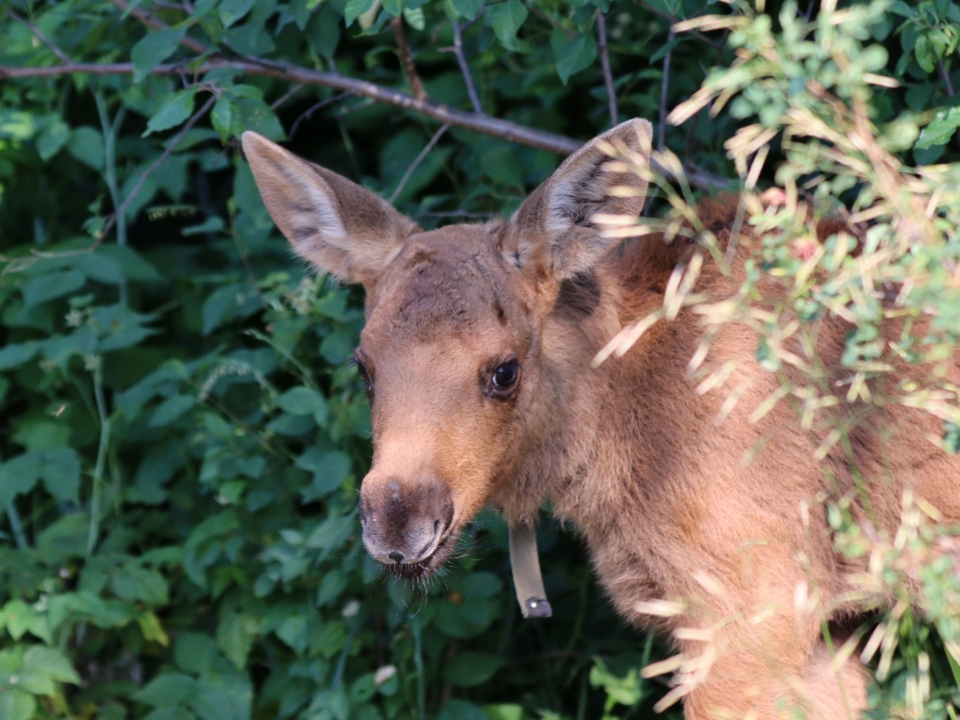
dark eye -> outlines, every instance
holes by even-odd
[[[363,362],[356,358],[356,365],[362,382],[367,393],[373,393],[373,385],[369,374]]]
[[[494,387],[500,390],[505,390],[510,388],[515,384],[518,377],[519,368],[519,364],[517,360],[513,359],[497,367],[493,373],[492,380]]]

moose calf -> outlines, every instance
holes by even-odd
[[[600,580],[623,618],[642,626],[652,620],[637,607],[643,601],[697,599],[674,616],[655,620],[664,632],[684,628],[676,642],[689,655],[711,652],[710,672],[684,699],[686,718],[745,717],[766,720],[799,710],[822,720],[855,717],[865,705],[864,672],[854,659],[832,668],[818,619],[802,613],[794,599],[798,586],[815,589],[840,620],[856,610],[832,601],[849,588],[845,578],[859,567],[835,552],[818,496],[849,491],[854,463],[871,486],[870,514],[880,533],[892,534],[898,526],[901,493],[908,488],[937,507],[947,521],[960,521],[960,463],[924,439],[942,428],[922,413],[887,407],[869,422],[888,428],[883,445],[875,432],[852,437],[852,456],[828,457],[831,473],[813,458],[810,432],[801,429],[793,410],[782,402],[755,424],[748,416],[780,385],[753,360],[758,338],[746,326],[728,325],[715,340],[711,360],[742,359],[726,388],[750,382],[734,411],[719,425],[715,420],[728,393],[718,390],[698,395],[685,374],[702,328],[690,311],[652,326],[623,358],[591,367],[596,354],[622,327],[662,305],[667,279],[696,249],[692,242],[665,243],[656,235],[622,243],[603,237],[590,220],[596,213],[641,214],[647,184],[633,173],[608,172],[596,141],[620,142],[649,159],[651,125],[632,119],[590,142],[564,162],[509,219],[423,231],[383,200],[333,172],[299,158],[253,132],[244,133],[243,146],[267,209],[296,252],[327,273],[366,289],[366,324],[355,359],[371,400],[374,453],[372,469],[362,482],[360,510],[364,544],[372,556],[404,577],[423,577],[446,561],[463,526],[488,502],[500,509],[512,525],[534,516],[546,498],[558,517],[572,521],[586,541]],[[729,277],[706,261],[695,290],[720,299],[734,295],[743,276],[746,242]],[[842,322],[826,319],[821,340],[822,355],[838,363],[846,330]],[[706,221],[722,244],[729,238],[733,213],[714,205]],[[766,436],[766,449],[744,465],[745,452]],[[630,198],[607,194],[613,185],[635,188]]]

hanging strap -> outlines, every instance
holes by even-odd
[[[520,523],[509,528],[509,543],[512,572],[517,596],[524,618],[546,618],[552,616],[552,610],[549,602],[546,598],[538,557],[535,529],[532,523],[526,517],[522,517]]]

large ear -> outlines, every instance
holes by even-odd
[[[376,195],[335,173],[303,160],[256,133],[248,131],[242,134],[243,148],[264,202],[272,218],[298,254],[345,282],[362,283],[369,289],[417,226]]]
[[[511,220],[511,228],[504,240],[503,250],[509,261],[522,268],[531,264],[545,264],[555,280],[563,280],[588,270],[619,241],[602,237],[590,219],[597,213],[639,216],[646,198],[647,181],[631,172],[610,172],[603,167],[611,158],[598,147],[603,141],[621,150],[625,147],[648,161],[651,153],[652,127],[647,120],[635,119],[623,123],[590,141],[563,162],[559,168],[523,203]],[[616,186],[626,186],[630,191],[613,197],[608,193]]]

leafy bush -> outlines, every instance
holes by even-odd
[[[6,1],[0,48],[0,235],[2,246],[0,385],[6,431],[0,441],[0,530],[0,718],[145,718],[480,719],[647,717],[666,689],[636,671],[668,652],[657,640],[625,632],[593,583],[583,549],[556,525],[544,522],[539,539],[555,620],[522,624],[511,589],[504,525],[491,514],[479,519],[462,557],[428,589],[411,589],[387,580],[362,550],[355,514],[357,490],[369,460],[368,407],[349,357],[362,324],[362,295],[313,275],[293,258],[266,215],[234,137],[254,129],[390,198],[425,227],[512,210],[576,143],[619,119],[642,115],[656,121],[661,168],[680,178],[681,197],[665,182],[651,214],[695,221],[684,174],[701,190],[735,177],[759,229],[790,228],[805,183],[821,208],[840,201],[875,223],[871,242],[886,255],[877,282],[920,278],[911,308],[937,307],[943,347],[956,346],[957,168],[958,150],[955,52],[960,34],[960,6],[947,0],[785,8],[776,18],[746,4],[714,8],[720,19],[700,18],[700,3],[437,0],[139,0]],[[874,699],[878,718],[898,707],[911,717],[955,717],[956,667],[937,634],[905,605],[877,626],[884,671]],[[940,537],[909,508],[903,544],[870,547],[837,505],[834,520],[846,552],[881,552],[888,585],[919,567],[925,581],[922,608],[947,643],[955,641],[956,589],[923,555]],[[824,273],[841,278],[825,295],[805,286],[798,300],[808,312],[842,311],[857,288],[855,261],[839,250],[820,257]],[[851,372],[882,373],[871,329],[882,314],[874,307],[849,345]],[[796,236],[785,233],[766,250],[764,270],[797,279],[806,266],[789,253]],[[903,232],[922,197],[929,241],[918,248]],[[955,395],[942,402],[947,447],[960,445]],[[848,134],[858,121],[877,127],[866,135],[888,164],[880,165]],[[762,190],[783,188],[785,201],[770,209]],[[884,173],[906,193],[883,193]]]

